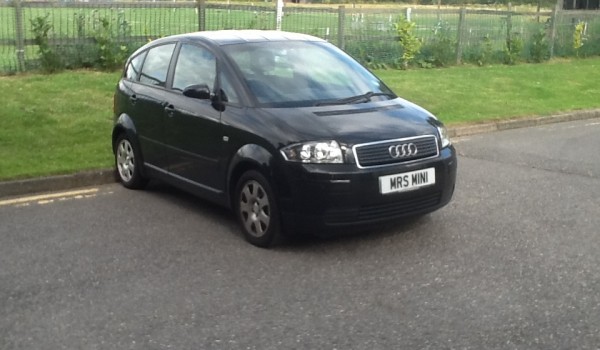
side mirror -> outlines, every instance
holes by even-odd
[[[198,85],[193,85],[186,87],[183,91],[183,95],[187,97],[198,99],[211,99],[211,95],[210,88],[205,84],[196,84]]]

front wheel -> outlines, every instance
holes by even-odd
[[[132,143],[124,133],[117,138],[115,153],[115,164],[119,180],[125,187],[133,189],[141,189],[146,185],[147,181],[140,173],[140,159],[137,152]]]
[[[260,247],[267,247],[271,246],[279,234],[280,226],[280,219],[277,204],[272,190],[267,179],[259,172],[252,170],[243,174],[239,180],[236,187],[235,198],[235,209],[237,218],[241,226],[244,236],[249,243]]]

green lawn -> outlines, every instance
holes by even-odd
[[[110,139],[112,123],[112,96],[119,74],[84,71],[69,71],[54,75],[24,75],[0,77],[2,109],[0,122],[0,180],[69,173],[112,166]],[[600,58],[555,62],[545,64],[531,65],[479,67],[456,67],[444,69],[398,71],[394,70],[376,71],[378,75],[398,94],[429,109],[449,125],[471,123],[533,115],[547,115],[563,111],[600,107],[600,86],[597,79],[600,68]]]
[[[2,91],[2,111],[0,118],[0,180],[31,177],[50,174],[71,173],[86,169],[103,168],[111,165],[111,157],[110,138],[112,122],[112,95],[119,74],[80,71],[49,75],[31,75],[0,77],[0,91]]]
[[[389,70],[376,72],[395,92],[403,97],[423,106],[449,124],[469,123],[534,115],[547,115],[563,111],[596,108],[600,107],[600,85],[597,80],[600,75],[600,58],[586,60],[554,61],[548,63],[511,66],[502,65],[486,67],[455,67],[440,69],[399,71]]]

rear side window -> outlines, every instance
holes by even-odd
[[[146,55],[146,52],[143,52],[143,53],[137,56],[132,59],[127,67],[125,74],[125,79],[132,80],[137,80],[140,72],[142,64]]]
[[[167,74],[175,44],[168,44],[149,49],[141,71],[140,82],[157,86],[165,87],[166,85]]]

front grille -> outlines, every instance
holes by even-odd
[[[438,145],[436,137],[432,135],[391,140],[355,145],[353,149],[356,161],[359,168],[371,167],[389,165],[436,157],[439,153]],[[404,144],[414,144],[417,150],[416,154],[401,156],[395,159],[390,153],[390,147]]]
[[[437,206],[441,200],[441,191],[413,198],[395,201],[387,203],[364,206],[360,207],[358,211],[330,212],[325,215],[325,222],[330,225],[362,223],[391,219],[421,213]]]

